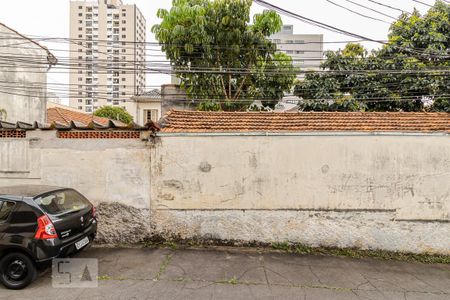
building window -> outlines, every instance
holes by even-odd
[[[81,13],[79,13],[78,16],[80,16],[80,17],[84,15]]]
[[[82,99],[78,99],[78,102],[81,103],[82,103]]]
[[[304,51],[297,51],[299,50],[295,51],[296,54],[304,54]]]
[[[149,122],[150,121],[157,122],[158,120],[158,109],[150,109],[148,110],[144,110],[144,114],[143,121],[144,119],[144,124]]]

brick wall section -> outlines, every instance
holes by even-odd
[[[140,139],[140,131],[57,131],[57,137],[63,139]]]
[[[17,130],[0,130],[0,138],[26,138],[26,133],[25,131]]]

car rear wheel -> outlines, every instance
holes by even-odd
[[[31,259],[26,255],[22,253],[17,252],[8,254],[3,257],[0,262],[0,280],[4,286],[10,289],[22,289],[29,285],[37,276],[37,271],[36,267]]]

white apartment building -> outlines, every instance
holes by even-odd
[[[323,34],[294,34],[294,30],[293,25],[284,25],[280,31],[269,37],[271,41],[277,44],[277,49],[292,57],[294,65],[299,66],[303,70],[318,70],[320,66],[321,60],[323,57]]]
[[[146,20],[136,5],[124,5],[121,0],[78,1],[70,1],[70,95],[69,105],[89,113],[94,111],[102,106],[109,105],[118,106],[130,111],[134,105],[129,99],[134,96],[144,93],[145,87],[145,60]]]

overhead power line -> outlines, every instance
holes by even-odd
[[[377,1],[372,0],[368,0],[368,1],[384,7],[389,8],[393,10],[400,11],[398,12],[404,13],[410,15],[412,14],[404,10],[394,7],[390,5],[385,4]]]
[[[206,96],[193,98],[180,97],[178,94],[172,94],[171,100],[178,101],[196,102],[203,101],[212,101],[218,103],[228,103],[230,102],[235,103],[252,101],[256,100],[260,100],[271,103],[278,103],[281,99],[273,99],[273,97],[261,96],[249,96],[244,98],[234,99],[223,99],[223,95],[214,94],[207,98]],[[390,97],[379,97],[357,98],[352,98],[351,100],[362,102],[374,103],[379,102],[388,102],[405,101],[407,102],[420,100],[424,98],[431,98],[450,99],[450,94],[432,95],[426,94],[428,95],[418,95],[402,96],[394,98]],[[30,90],[17,91],[13,91],[8,87],[0,86],[0,93],[8,94],[18,96],[30,96]],[[321,99],[304,99],[304,98],[299,101],[321,102],[325,100],[336,100],[327,98]],[[122,101],[121,99],[112,99],[123,103],[131,102],[131,100]],[[100,96],[95,98],[101,100],[106,100],[111,99]],[[73,98],[69,95],[67,96],[63,96],[60,98]],[[79,96],[72,96],[75,98],[84,98]],[[218,99],[213,97],[220,97]],[[42,92],[40,89],[38,92]]]
[[[415,2],[426,6],[432,8],[430,7],[434,7],[433,6],[421,1],[417,0],[412,0]]]
[[[387,45],[388,43],[372,38],[368,37],[358,34],[342,29],[336,27],[298,14],[275,5],[263,0],[254,0],[254,2],[262,6],[280,13],[281,14],[297,19],[305,23],[321,28],[334,32],[349,36],[360,39],[362,39],[384,45]],[[432,57],[436,58],[441,56],[427,53],[406,47],[393,45],[391,43],[391,46],[395,47],[401,50],[424,55],[425,53],[428,57]]]
[[[308,24],[328,30],[334,32],[360,39],[377,43],[384,44],[381,41],[368,37],[341,29],[331,25],[326,24],[298,14],[282,8],[278,6],[272,4],[263,0],[253,0],[258,4],[264,7],[271,9],[280,13],[297,19]]]
[[[341,8],[350,12],[356,14],[365,18],[366,18],[377,21],[388,24],[390,24],[390,23],[384,20],[369,16],[358,12],[344,6],[340,4],[334,2],[330,0],[325,0],[329,3],[331,3],[331,4]]]
[[[345,1],[353,4],[357,6],[362,7],[366,9],[374,12],[389,18],[395,20],[397,20],[397,18],[384,13],[369,7],[358,3],[350,0],[343,0]]]

